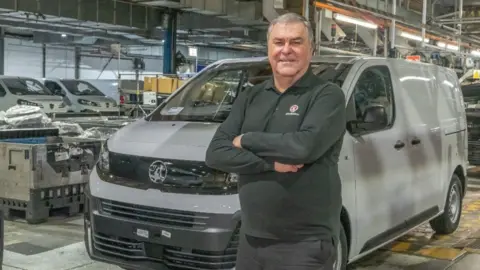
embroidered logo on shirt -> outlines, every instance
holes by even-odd
[[[284,115],[294,115],[298,116],[299,114],[295,112],[299,109],[298,105],[292,105],[289,110],[291,112],[288,112]]]

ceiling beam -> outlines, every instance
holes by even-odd
[[[42,22],[28,21],[16,21],[5,19],[0,19],[0,27],[4,27],[29,29],[38,32],[45,32],[56,35],[60,35],[64,34],[78,36],[94,36],[105,39],[114,40],[120,42],[126,42],[131,43],[132,39],[127,38],[123,35],[114,33],[110,33],[106,31],[102,30],[86,29],[76,28],[58,25],[41,23]]]
[[[133,3],[128,3],[123,1],[109,0],[0,0],[0,9],[6,9],[14,11],[20,11],[32,14],[31,18],[41,20],[43,15],[48,15],[79,20],[118,25],[146,29],[155,28],[161,24],[164,8],[141,5]]]

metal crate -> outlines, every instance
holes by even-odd
[[[466,115],[467,119],[468,133],[468,160],[471,165],[480,165],[480,113],[476,112],[469,112],[467,111]]]
[[[88,175],[98,158],[102,142],[101,140],[51,136],[47,137],[5,139],[0,141],[0,203],[6,218],[11,219],[14,212],[25,211],[25,219],[30,223],[40,223],[49,217],[50,210],[64,208],[71,214],[79,213],[84,200],[83,189],[88,180]]]

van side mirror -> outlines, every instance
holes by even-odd
[[[360,133],[363,131],[367,131],[380,130],[386,128],[388,125],[388,117],[385,106],[375,104],[371,106],[367,107],[364,112],[362,121],[357,120],[349,121],[347,124],[347,129],[352,133]]]

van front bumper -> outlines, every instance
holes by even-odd
[[[183,213],[170,211],[162,216],[161,211],[166,209],[147,207],[129,204],[124,202],[114,202],[92,197],[86,189],[84,221],[85,225],[85,243],[89,256],[94,260],[110,263],[128,269],[176,270],[207,269],[235,269],[235,265],[239,234],[239,215],[210,215],[207,222],[202,222],[203,218],[190,219]],[[164,221],[170,221],[174,215],[182,218],[181,222],[172,227],[161,223]],[[199,216],[204,217],[205,213],[199,213]],[[216,222],[219,226],[213,226]]]

